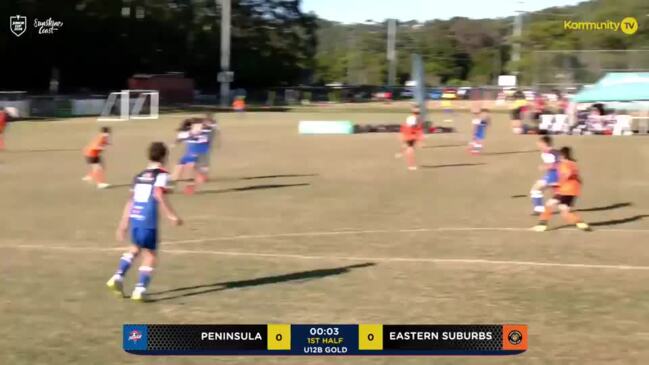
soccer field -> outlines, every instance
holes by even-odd
[[[115,269],[123,246],[113,238],[132,177],[146,165],[145,149],[152,140],[171,142],[176,127],[188,114],[164,115],[160,120],[113,123],[113,144],[106,153],[107,179],[115,186],[101,192],[80,180],[87,170],[80,150],[99,128],[94,119],[16,123],[7,130],[7,151],[0,153],[0,318],[0,364],[170,364],[259,363],[282,364],[429,364],[510,363],[641,364],[649,362],[649,148],[649,140],[643,137],[557,136],[557,145],[573,145],[585,183],[583,195],[576,207],[595,230],[588,234],[566,226],[557,215],[551,223],[552,230],[541,234],[528,230],[536,221],[526,194],[539,175],[535,136],[512,136],[505,116],[495,115],[482,156],[470,156],[466,150],[470,128],[468,114],[456,115],[459,133],[429,135],[417,155],[421,169],[411,172],[393,155],[398,151],[397,135],[298,136],[298,120],[350,120],[361,123],[400,123],[405,115],[390,113],[249,113],[220,115],[224,142],[212,157],[211,180],[194,196],[176,194],[169,197],[186,224],[178,228],[163,223],[160,263],[151,283],[152,303],[136,303],[115,298],[104,285]],[[124,323],[521,323],[529,325],[529,351],[515,357],[473,358],[246,358],[138,357],[122,352],[121,328]],[[175,163],[181,152],[174,148],[170,162]],[[135,271],[127,279],[129,290]]]

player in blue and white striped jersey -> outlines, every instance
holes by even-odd
[[[145,294],[150,282],[157,259],[159,214],[158,209],[175,225],[181,225],[182,221],[175,212],[165,197],[167,186],[168,174],[164,167],[167,157],[167,147],[161,142],[153,142],[149,148],[149,166],[135,177],[131,195],[124,208],[117,232],[118,240],[123,241],[129,228],[132,244],[126,253],[121,256],[117,270],[106,284],[112,290],[123,297],[123,280],[135,258],[141,256],[138,281],[131,295],[131,299],[140,301],[145,299]]]

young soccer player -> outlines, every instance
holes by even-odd
[[[172,143],[172,148],[176,147],[178,143],[184,143],[185,147],[185,151],[178,164],[174,167],[174,171],[171,175],[171,179],[170,183],[173,185],[180,179],[184,176],[185,170],[185,164],[182,163],[185,158],[189,153],[189,147],[186,142],[189,138],[191,134],[191,130],[193,122],[193,119],[184,119],[177,130],[176,137],[173,144]]]
[[[158,238],[158,206],[173,225],[181,225],[182,221],[174,211],[165,196],[168,173],[164,168],[168,152],[163,142],[153,142],[150,146],[148,152],[150,162],[146,169],[137,175],[134,180],[131,196],[124,207],[117,231],[117,237],[119,241],[124,241],[129,226],[132,244],[126,253],[121,256],[117,270],[106,284],[109,288],[123,297],[123,280],[135,258],[141,256],[141,263],[139,269],[139,278],[131,296],[131,300],[142,301],[146,299],[146,294],[156,262]]]
[[[482,108],[478,114],[477,112],[473,121],[473,138],[470,144],[470,152],[475,155],[479,154],[482,150],[483,146],[483,142],[486,134],[486,130],[490,123],[489,111],[485,108]]]
[[[7,109],[2,108],[1,110],[0,108],[0,151],[4,150],[5,149],[4,136],[4,132],[6,128],[6,125],[8,122],[9,113],[5,110]]]
[[[172,175],[172,180],[175,182],[182,178],[186,172],[193,172],[193,182],[187,185],[184,191],[187,194],[193,194],[198,185],[206,180],[202,173],[197,168],[197,164],[199,157],[203,152],[209,141],[207,137],[203,132],[203,120],[199,118],[192,118],[189,122],[191,125],[189,131],[178,133],[178,140],[185,141],[186,149],[184,154],[176,166]]]
[[[514,134],[521,134],[525,133],[525,129],[522,121],[523,121],[525,114],[527,111],[527,102],[524,95],[521,91],[516,91],[514,94],[514,100],[511,106],[511,124],[512,130]]]
[[[540,218],[539,222],[533,229],[539,232],[546,231],[548,222],[552,215],[554,206],[558,206],[562,216],[568,223],[573,224],[581,230],[586,231],[590,230],[590,226],[586,223],[582,221],[580,217],[572,211],[575,200],[580,195],[582,183],[576,162],[572,156],[572,151],[570,147],[561,147],[558,167],[559,183],[555,191],[555,196],[546,203],[546,207]]]
[[[541,152],[541,159],[543,163],[538,167],[543,173],[543,177],[535,182],[531,188],[530,195],[533,206],[533,214],[536,215],[543,213],[545,211],[544,198],[544,189],[551,188],[558,186],[558,174],[557,169],[559,157],[559,152],[552,148],[553,142],[552,137],[545,135],[538,140],[537,145]]]
[[[19,116],[19,112],[17,108],[13,107],[5,107],[0,109],[0,151],[4,150],[5,148],[4,134],[6,130],[6,127],[11,117],[12,118],[16,118]]]
[[[246,107],[245,98],[244,96],[239,96],[234,99],[234,100],[232,104],[232,107],[235,112],[242,113],[244,112]]]
[[[417,170],[417,168],[414,149],[416,145],[423,137],[423,126],[421,120],[419,108],[413,108],[412,113],[401,126],[400,131],[400,136],[402,144],[402,154],[405,155],[407,165],[409,170]],[[401,156],[401,154],[397,154],[397,158]]]
[[[101,156],[106,146],[110,144],[111,129],[107,127],[102,127],[99,135],[92,139],[90,143],[84,148],[84,154],[87,162],[90,166],[90,170],[87,175],[82,178],[83,181],[92,182],[96,183],[97,188],[104,189],[110,186],[105,180],[105,176],[104,172],[105,170]]]
[[[441,97],[440,106],[444,113],[444,122],[449,123],[453,122],[453,108],[452,101],[456,96],[456,91],[447,89],[443,89]]]
[[[207,113],[203,121],[203,126],[202,133],[207,139],[207,143],[201,144],[199,148],[199,156],[196,165],[205,181],[207,181],[209,174],[210,160],[213,142],[219,135],[218,125],[212,113]]]

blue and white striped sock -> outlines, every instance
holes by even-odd
[[[140,266],[139,271],[139,276],[138,281],[136,285],[136,288],[140,288],[145,289],[149,286],[151,279],[153,268],[148,266]]]
[[[534,210],[538,212],[543,210],[544,204],[544,199],[543,192],[539,190],[532,190],[530,193],[531,198],[534,209]]]
[[[134,255],[131,253],[124,253],[120,259],[118,269],[115,274],[117,276],[121,278],[127,273],[131,265],[134,258]]]

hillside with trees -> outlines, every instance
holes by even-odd
[[[0,89],[39,91],[47,90],[51,74],[56,71],[60,76],[60,84],[62,92],[76,92],[82,89],[104,91],[124,88],[128,77],[136,73],[183,72],[195,79],[198,88],[215,91],[220,64],[220,10],[215,0],[1,0],[0,4],[0,18],[4,22],[17,13],[28,18],[28,32],[17,38],[6,28],[0,34],[0,54],[4,55],[0,72]],[[232,69],[235,73],[236,85],[243,87],[264,87],[302,83],[310,77],[316,49],[316,19],[300,10],[300,0],[232,0]],[[63,22],[62,28],[52,35],[39,34],[32,25],[35,19],[44,20],[49,18]]]
[[[519,71],[523,83],[540,82],[556,73],[556,69],[574,70],[575,75],[569,75],[574,79],[579,77],[578,73],[588,68],[589,56],[584,53],[571,56],[571,50],[611,50],[649,49],[649,3],[645,0],[593,0],[573,6],[549,8],[541,11],[523,14],[523,34],[520,40],[512,37],[514,17],[495,19],[472,19],[457,17],[447,20],[435,20],[422,23],[402,21],[399,25],[397,39],[398,65],[398,79],[401,84],[409,78],[411,53],[420,53],[423,57],[430,84],[491,84],[499,74]],[[356,84],[384,84],[387,78],[386,45],[386,22],[348,25],[325,21],[319,21],[315,79],[322,83],[338,81]],[[564,21],[619,21],[628,16],[636,17],[640,25],[637,34],[627,35],[621,32],[591,31],[572,31],[564,29]],[[600,60],[599,69],[615,68],[624,69],[649,69],[649,52],[630,53],[610,52],[591,57]],[[517,64],[511,62],[512,43],[519,40],[522,46],[521,59]],[[566,50],[559,57],[538,54],[543,50]]]
[[[125,87],[127,78],[136,73],[183,72],[194,79],[198,89],[216,92],[220,47],[220,10],[216,0],[2,0],[0,4],[0,20],[18,14],[27,16],[29,31],[17,38],[6,29],[0,33],[0,53],[4,56],[0,72],[0,89],[9,90],[46,91],[52,74],[59,75],[61,92],[98,91],[117,90]],[[649,69],[649,53],[574,54],[569,51],[559,55],[539,54],[541,50],[649,49],[649,2],[645,0],[592,0],[575,6],[556,8],[525,14],[522,39],[518,40],[512,38],[513,17],[494,19],[469,19],[460,17],[424,22],[401,22],[398,27],[397,44],[399,85],[409,79],[411,53],[419,53],[423,56],[428,81],[431,85],[491,84],[500,73],[519,72],[523,83],[580,81],[593,79],[603,69]],[[254,89],[293,85],[320,85],[333,82],[384,85],[387,79],[386,42],[386,25],[384,20],[348,25],[323,20],[301,11],[301,0],[232,0],[232,68],[235,73],[234,87]],[[631,36],[618,32],[565,31],[563,21],[618,21],[627,16],[635,16],[641,25],[639,31]],[[34,19],[45,20],[63,21],[62,29],[51,35],[38,34],[32,25]],[[516,65],[509,61],[514,40],[522,43],[522,59]]]

